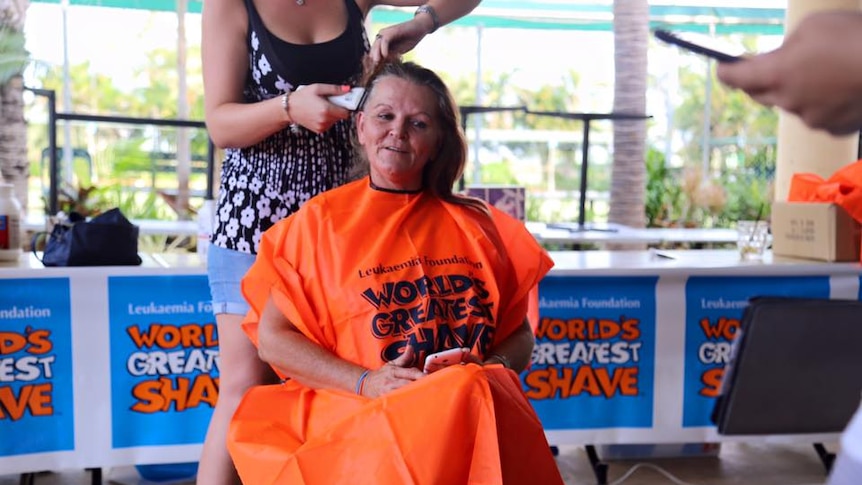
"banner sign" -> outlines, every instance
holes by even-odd
[[[35,279],[0,279],[0,438],[0,456],[74,450],[74,418],[70,283],[68,278],[39,278]]]
[[[172,276],[108,277],[110,333],[112,413],[112,443],[115,448],[150,445],[198,444],[202,442],[218,395],[219,356],[217,331],[211,305],[211,298],[205,275]]]
[[[623,427],[651,427],[653,413],[657,277],[581,277],[548,275],[541,281],[539,305],[540,318],[531,365],[521,376],[524,389],[546,429],[581,429]]]
[[[725,366],[729,359],[732,342],[739,330],[743,311],[751,297],[762,296],[829,298],[830,289],[828,276],[712,277],[690,276],[686,282],[685,357],[683,427],[713,426],[710,416],[720,388]]]

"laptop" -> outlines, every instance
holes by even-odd
[[[841,432],[859,407],[862,394],[862,302],[853,300],[836,300],[781,297],[758,297],[750,300],[742,316],[741,333],[736,337],[725,372],[721,390],[711,417],[721,435],[809,434]]]

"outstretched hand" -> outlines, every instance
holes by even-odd
[[[811,128],[828,130],[831,134],[848,134],[862,129],[862,14],[850,11],[827,11],[813,14],[803,19],[778,49],[764,54],[753,56],[736,63],[719,63],[716,76],[726,85],[743,90],[755,100],[767,106],[776,106],[797,115]]]
[[[369,373],[363,387],[362,395],[367,397],[374,398],[388,393],[404,386],[424,376],[422,371],[412,366],[414,360],[414,351],[412,347],[408,345],[403,353],[397,358],[387,363],[380,368]]]

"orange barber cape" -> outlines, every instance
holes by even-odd
[[[252,308],[243,326],[256,344],[257,319],[270,296],[281,311],[310,340],[343,359],[373,370],[400,355],[408,344],[415,350],[417,368],[428,354],[449,348],[467,347],[479,358],[521,326],[532,290],[553,264],[522,223],[492,208],[492,218],[472,209],[441,201],[425,193],[409,194],[372,190],[366,178],[319,195],[264,234],[257,260],[243,280],[243,291]],[[255,388],[247,394],[234,417],[228,441],[230,451],[244,484],[332,484],[336,483],[423,484],[562,483],[542,429],[513,372],[500,368],[469,365],[434,373],[394,393],[373,400],[339,391],[309,389],[294,381],[277,386]]]
[[[236,412],[229,439],[229,450],[245,484],[458,485],[527,484],[562,485],[562,480],[539,421],[524,395],[516,374],[498,365],[485,367],[471,364],[443,369],[383,397],[370,399],[346,393],[322,390],[315,391],[290,382],[283,385],[260,386],[251,390]]]

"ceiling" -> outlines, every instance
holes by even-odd
[[[453,24],[463,26],[481,26],[485,28],[507,28],[561,30],[612,30],[612,1],[540,0],[484,0],[474,12]],[[772,6],[762,7],[740,6],[740,2],[689,0],[666,3],[650,2],[650,22],[653,27],[670,26],[678,30],[709,32],[712,28],[716,34],[740,33],[770,35],[782,35],[786,8],[774,1],[758,2]],[[91,6],[173,12],[177,9],[175,0],[68,0],[71,6]],[[372,10],[371,19],[374,23],[390,24],[408,19],[412,14],[413,9],[379,7]],[[203,4],[202,0],[187,0],[187,12],[199,13]],[[35,3],[61,4],[61,0],[30,0]]]

